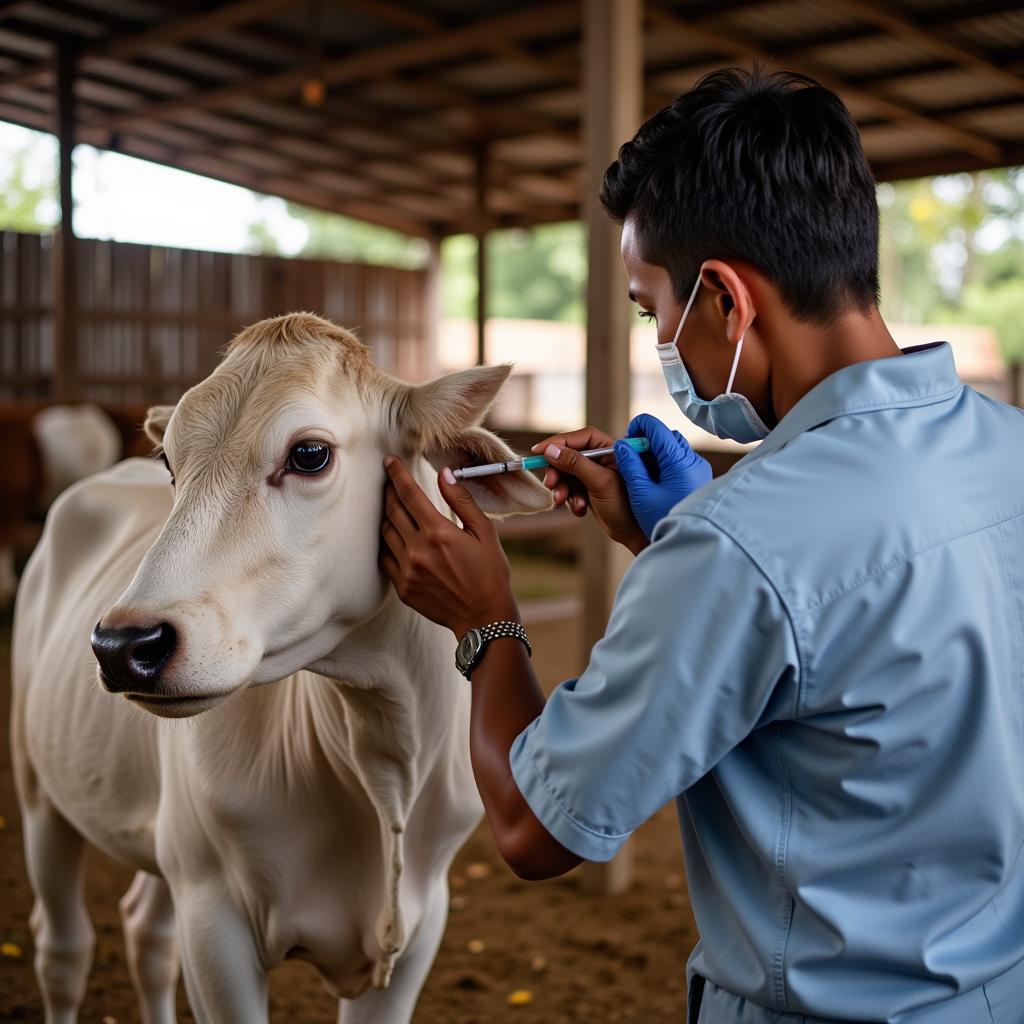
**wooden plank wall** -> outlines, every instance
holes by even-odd
[[[375,363],[383,370],[414,382],[429,375],[427,271],[316,260],[226,254],[86,239],[79,242],[80,319],[76,398],[112,404],[171,401],[213,369],[226,342],[241,328],[264,317],[300,310],[316,312],[352,329],[371,348]],[[51,398],[54,369],[53,287],[52,262],[53,236],[0,232],[0,400],[35,400]]]

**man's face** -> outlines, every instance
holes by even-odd
[[[676,345],[698,394],[710,399],[724,392],[735,351],[725,338],[725,320],[721,313],[721,305],[712,290],[701,286]],[[623,225],[620,250],[627,275],[630,298],[639,305],[642,317],[651,318],[656,325],[658,344],[671,343],[677,331],[684,306],[676,295],[668,272],[664,267],[646,262],[641,254],[641,245],[633,218],[627,218]],[[734,387],[742,392],[745,366],[742,360]]]

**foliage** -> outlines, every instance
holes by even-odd
[[[40,232],[52,228],[58,219],[55,173],[51,158],[49,169],[45,167],[39,147],[30,144],[17,149],[9,156],[5,167],[0,167],[0,229],[28,232]]]
[[[584,296],[586,280],[586,238],[584,226],[579,221],[541,226],[531,231],[511,230],[491,232],[487,241],[488,274],[488,313],[494,317],[556,320],[582,322],[584,318]],[[442,253],[443,281],[442,308],[446,316],[475,317],[476,291],[476,241],[470,236],[456,236],[446,241]]]
[[[288,216],[304,225],[307,233],[305,241],[297,255],[374,263],[405,267],[421,267],[426,259],[426,244],[423,240],[409,237],[398,232],[343,216],[329,213],[288,202],[286,208]],[[265,254],[282,254],[281,244],[270,222],[264,217],[249,226],[250,251]]]
[[[967,285],[963,291],[959,308],[951,311],[947,318],[974,324],[984,323],[995,329],[1004,356],[1007,360],[1024,363],[1024,277],[1020,276],[1012,279],[1005,279],[991,285],[979,283]]]
[[[1005,358],[1024,359],[1024,167],[968,173],[879,186],[879,197],[882,215],[881,249],[882,311],[889,319],[913,322],[967,322],[991,326],[997,333]]]

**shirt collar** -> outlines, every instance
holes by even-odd
[[[904,349],[903,355],[865,361],[846,366],[829,375],[804,395],[751,454],[766,454],[779,448],[801,433],[842,415],[867,412],[888,408],[931,404],[954,396],[963,386],[957,375],[951,347],[948,342],[941,341]]]

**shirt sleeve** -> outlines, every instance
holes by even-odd
[[[559,842],[584,859],[602,861],[611,859],[632,831],[668,801],[691,786],[755,729],[773,720],[794,715],[799,662],[791,622],[775,589],[744,549],[705,517],[677,511],[657,525],[653,543],[631,564],[618,590],[605,637],[593,648],[590,663],[579,678],[562,683],[550,696],[542,713],[513,742],[509,760],[515,782],[538,819]]]

